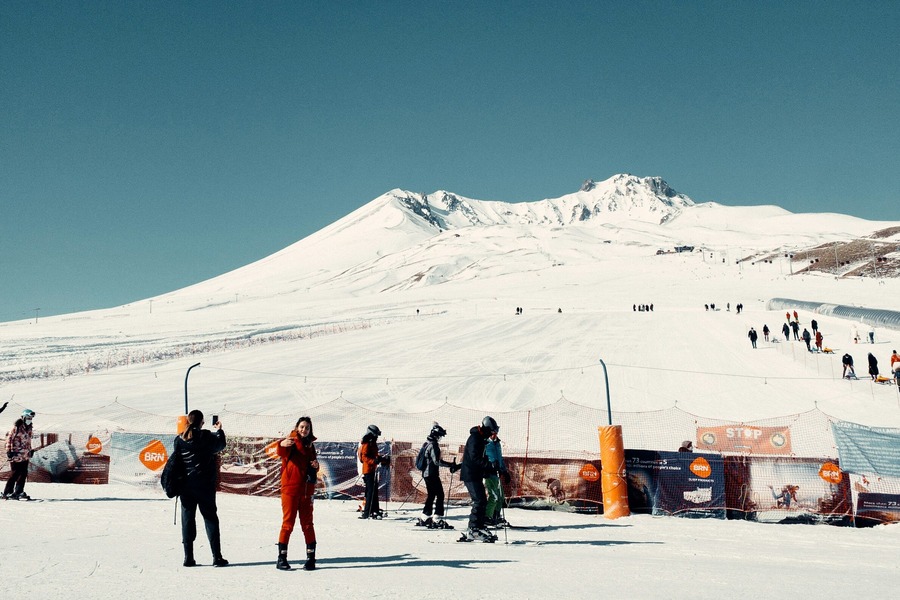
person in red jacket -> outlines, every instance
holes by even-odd
[[[313,497],[319,465],[315,448],[312,422],[310,417],[302,416],[297,422],[293,431],[277,445],[276,449],[282,463],[281,486],[281,499],[283,519],[278,541],[278,556],[276,566],[279,570],[292,570],[287,558],[288,545],[298,513],[306,545],[307,557],[303,570],[315,570],[316,538],[313,520]]]

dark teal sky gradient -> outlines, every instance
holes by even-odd
[[[695,200],[737,205],[776,204],[794,212],[840,212],[876,220],[900,220],[900,2],[238,2],[59,2],[5,1],[0,4],[0,321],[112,306],[174,290],[252,262],[297,241],[394,187],[424,192],[442,189],[484,200],[533,201],[574,192],[586,178],[601,180],[620,172],[658,176]]]

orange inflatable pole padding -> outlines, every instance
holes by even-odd
[[[604,510],[604,516],[609,519],[613,519],[630,516],[630,508],[628,502],[624,449],[621,425],[611,425],[598,427],[601,455],[601,481]]]
[[[186,415],[182,415],[177,417],[177,426],[176,435],[180,435],[186,428],[188,423],[187,417]]]

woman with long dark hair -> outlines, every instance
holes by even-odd
[[[279,443],[276,449],[282,463],[281,486],[281,499],[283,519],[278,541],[278,555],[276,567],[281,570],[292,570],[287,558],[288,545],[298,514],[306,546],[307,559],[303,567],[304,570],[315,570],[316,538],[313,521],[313,497],[319,465],[314,444],[315,439],[311,418],[303,415],[297,422],[290,434]]]
[[[202,411],[194,410],[188,414],[186,427],[182,433],[175,438],[174,449],[184,464],[186,479],[181,498],[182,534],[184,550],[184,566],[191,567],[197,565],[193,553],[193,544],[196,537],[196,512],[198,507],[203,518],[213,557],[213,566],[219,567],[228,565],[228,561],[221,556],[220,530],[216,504],[216,484],[218,468],[216,454],[225,449],[226,441],[221,422],[214,423],[215,433],[202,429],[204,418]]]

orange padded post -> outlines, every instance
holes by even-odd
[[[186,415],[182,415],[177,417],[177,428],[176,435],[183,433],[186,428],[188,423]]]
[[[601,480],[604,511],[604,516],[609,519],[630,516],[630,509],[628,504],[627,485],[625,478],[625,463],[622,430],[620,424],[598,427],[601,455]]]

